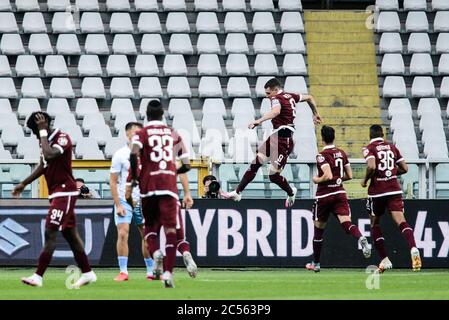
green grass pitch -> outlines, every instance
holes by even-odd
[[[449,270],[423,270],[417,274],[409,270],[392,270],[380,275],[379,288],[370,290],[366,288],[367,275],[363,269],[323,269],[317,274],[301,269],[256,269],[252,268],[242,269],[200,269],[197,279],[190,279],[184,269],[175,269],[175,289],[165,289],[160,281],[147,281],[144,277],[144,269],[129,269],[130,281],[117,283],[111,279],[118,274],[116,269],[95,268],[98,278],[97,282],[77,290],[70,290],[64,285],[68,276],[62,268],[51,268],[47,271],[42,288],[27,287],[20,282],[21,277],[31,275],[34,269],[28,268],[0,268],[0,299],[48,299],[52,300],[65,299],[115,299],[119,300],[134,299],[195,299],[199,300],[212,299],[222,300],[235,299],[253,299],[257,300],[268,299],[379,299],[449,299]]]

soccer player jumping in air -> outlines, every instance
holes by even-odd
[[[43,276],[52,258],[55,248],[58,231],[61,231],[63,236],[69,244],[75,259],[82,272],[80,279],[74,284],[75,288],[97,281],[97,277],[90,267],[83,243],[76,228],[75,205],[78,195],[75,179],[72,174],[72,143],[70,137],[58,129],[50,130],[51,117],[45,112],[34,112],[28,118],[27,125],[39,140],[41,149],[41,161],[31,174],[31,175],[15,186],[12,192],[13,197],[19,197],[24,188],[42,175],[44,175],[48,186],[50,206],[46,220],[45,231],[45,244],[38,260],[38,266],[35,274],[27,278],[22,278],[22,282],[28,285],[41,287],[43,283]]]
[[[270,100],[272,109],[261,118],[249,124],[249,129],[254,129],[265,121],[271,120],[272,122],[274,131],[259,148],[255,159],[245,173],[238,187],[233,191],[226,194],[226,197],[237,201],[241,201],[241,193],[245,188],[255,177],[260,167],[267,162],[271,162],[269,173],[269,179],[287,193],[288,197],[285,203],[285,207],[292,207],[295,201],[297,190],[295,187],[291,187],[288,181],[281,174],[294,147],[293,134],[295,130],[294,124],[296,103],[306,101],[310,107],[313,113],[313,120],[315,124],[321,123],[321,118],[317,110],[317,106],[314,97],[309,95],[283,92],[278,79],[272,78],[264,86],[266,95]]]
[[[323,234],[330,214],[333,213],[339,221],[341,226],[346,233],[356,238],[361,247],[365,258],[369,258],[371,254],[367,239],[361,233],[358,227],[351,222],[349,205],[345,190],[342,183],[352,179],[352,170],[346,154],[343,150],[338,148],[334,145],[335,135],[335,130],[329,126],[322,126],[321,133],[322,140],[325,145],[322,152],[318,154],[316,158],[318,169],[318,175],[313,177],[313,182],[318,184],[313,211],[314,217],[314,233],[313,246],[314,260],[306,265],[306,269],[320,272],[320,257],[323,240]]]
[[[370,144],[363,149],[363,155],[367,163],[366,175],[361,184],[365,188],[369,180],[367,208],[370,215],[371,223],[371,233],[375,247],[381,259],[382,259],[378,267],[380,272],[382,272],[393,267],[391,262],[388,257],[384,245],[384,238],[381,231],[380,224],[380,219],[387,209],[407,242],[411,253],[412,267],[414,271],[419,271],[422,266],[419,250],[417,249],[412,228],[406,221],[404,214],[404,205],[402,197],[402,191],[396,176],[407,173],[408,167],[400,152],[396,146],[384,140],[383,128],[379,125],[372,125],[370,128]]]

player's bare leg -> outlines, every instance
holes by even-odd
[[[88,258],[85,252],[83,243],[76,228],[67,228],[61,232],[64,237],[69,244],[74,255],[75,260],[81,270],[82,274],[80,278],[74,285],[75,288],[79,288],[84,285],[98,281],[95,274],[92,270],[89,263]]]
[[[40,255],[38,260],[38,264],[36,272],[31,276],[22,278],[21,281],[25,284],[32,286],[42,287],[43,283],[43,276],[51,261],[56,244],[56,239],[58,231],[57,230],[45,229],[45,243],[42,251]]]
[[[394,268],[386,253],[384,242],[385,242],[380,226],[380,217],[375,216],[371,216],[371,235],[373,239],[373,243],[382,261],[379,264],[378,269],[380,273],[383,273],[385,270]]]
[[[418,271],[422,268],[422,263],[419,250],[416,246],[413,230],[410,225],[406,221],[403,212],[399,211],[391,211],[391,215],[396,224],[401,232],[401,233],[406,240],[408,244],[411,253],[412,267],[413,271]]]
[[[129,229],[129,223],[121,223],[117,225],[117,245],[116,245],[118,260],[120,271],[119,275],[114,278],[115,281],[119,282],[128,280],[128,273],[127,266],[129,251],[128,247]]]
[[[137,226],[140,235],[142,240],[141,241],[141,247],[142,253],[146,267],[146,273],[147,271],[146,277],[149,281],[153,279],[153,261],[149,253],[145,239],[144,228],[144,224],[142,224]]]
[[[316,272],[320,272],[320,260],[321,252],[323,241],[323,235],[325,230],[326,224],[326,222],[315,221],[314,224],[314,228],[313,249],[313,254],[314,258],[312,262],[306,264],[306,269],[312,271]]]
[[[166,254],[164,266],[164,273],[162,278],[164,282],[165,288],[174,288],[173,274],[173,270],[175,262],[176,256],[176,249],[177,243],[176,228],[164,227],[166,238],[166,245],[165,250]],[[155,260],[156,263],[156,257]]]
[[[363,254],[365,258],[369,258],[371,255],[371,250],[369,246],[368,240],[363,236],[362,235],[358,227],[352,223],[350,217],[348,216],[343,216],[339,215],[338,218],[341,226],[347,234],[351,235],[355,238],[358,239],[358,243],[359,243],[362,249]]]
[[[287,208],[292,207],[296,199],[297,189],[296,187],[291,187],[289,183],[286,178],[281,175],[282,169],[278,169],[276,168],[272,165],[270,168],[269,175],[269,180],[273,183],[277,185],[288,194],[287,198],[285,202],[285,207]]]

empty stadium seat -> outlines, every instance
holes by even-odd
[[[412,10],[421,10],[425,11],[427,8],[427,4],[426,0],[404,0],[403,6],[405,11]]]
[[[250,162],[254,160],[254,153],[252,149],[251,145],[246,136],[242,135],[237,135],[231,139],[229,143],[228,154],[235,162],[242,163],[246,163]]]
[[[69,125],[68,123],[68,125],[60,127],[60,130],[68,134],[71,140],[73,145],[77,145],[79,141],[83,138],[83,134],[80,127],[77,125]]]
[[[3,114],[1,118],[0,116],[0,127],[2,127],[8,125],[18,125],[18,121],[15,113],[11,113],[7,114]]]
[[[381,69],[381,74],[384,75],[403,75],[405,72],[405,68],[403,59],[401,54],[393,53],[389,54],[385,54],[382,60]]]
[[[430,54],[424,53],[415,53],[412,57],[410,65],[410,74],[413,75],[429,75],[433,74],[433,65],[432,60]]]
[[[186,14],[183,12],[169,12],[167,16],[166,25],[167,32],[172,33],[188,33],[190,32],[190,28],[188,20]]]
[[[23,54],[26,52],[25,51],[21,38],[19,34],[14,33],[6,34],[3,34],[0,43],[0,50],[3,54],[8,55],[18,55]],[[2,19],[0,14],[0,21]],[[0,29],[0,33],[2,32]]]
[[[170,117],[172,117],[176,114],[180,114],[181,113],[183,114],[188,113],[192,114],[191,107],[188,99],[170,99],[169,105],[167,110]]]
[[[1,98],[0,99],[0,115],[5,114],[11,114],[13,113],[9,99]]]
[[[405,82],[403,77],[399,76],[387,76],[385,79],[383,86],[383,97],[405,97],[406,95],[406,87]]]
[[[279,0],[278,2],[278,6],[281,11],[290,11],[288,10],[295,11],[302,11],[302,7],[301,0]]]
[[[113,12],[110,19],[109,26],[111,33],[133,33],[134,29],[130,15],[126,12]]]
[[[403,47],[402,45],[402,41],[399,33],[387,32],[383,33],[382,33],[379,44],[379,52],[382,53],[398,53],[402,52]]]
[[[209,113],[207,114],[203,114],[203,116],[201,124],[202,129],[206,130],[211,129],[215,129],[219,130],[222,138],[225,143],[229,142],[229,137],[226,126],[223,119],[221,115],[217,113]]]
[[[292,75],[307,74],[307,71],[303,55],[299,54],[292,54],[288,53],[290,54],[285,54],[283,64],[284,75]]]
[[[285,33],[283,36],[282,40],[281,47],[283,53],[305,53],[306,51],[302,35],[299,33]]]
[[[35,56],[31,55],[21,55],[17,57],[16,66],[16,70],[17,76],[25,77],[30,76],[40,76],[40,72]]]
[[[301,15],[299,12],[283,12],[281,17],[280,24],[280,28],[282,32],[304,32],[304,27]]]
[[[165,48],[160,34],[144,34],[142,38],[141,45],[141,50],[143,54],[149,54],[160,55],[165,54]]]
[[[29,136],[31,137],[23,137],[19,138],[17,149],[17,153],[19,157],[21,157],[25,159],[39,159],[40,157],[40,149],[38,141],[34,136]]]
[[[376,8],[378,10],[389,10],[398,11],[399,7],[398,0],[376,0],[376,4],[375,2]]]
[[[225,17],[224,24],[225,31],[226,33],[239,32],[248,32],[248,25],[247,23],[243,12],[227,12]]]
[[[186,9],[186,5],[184,0],[162,0],[162,6],[165,11],[185,11]]]
[[[218,5],[217,0],[195,0],[194,2],[195,10],[198,11],[218,11]]]
[[[379,32],[399,32],[401,28],[399,17],[397,12],[386,12],[384,11],[379,13],[376,24],[376,30]]]
[[[118,34],[114,36],[112,47],[113,52],[116,54],[134,55],[137,54],[137,51],[133,36],[130,34]]]
[[[70,109],[67,100],[64,98],[50,98],[47,104],[46,111],[50,116],[54,117],[58,114],[64,114],[70,113]],[[78,102],[83,99],[78,99]]]
[[[216,34],[199,34],[197,42],[197,52],[198,54],[209,53],[213,53],[217,54],[220,53],[220,47],[217,36]]]
[[[196,124],[193,118],[189,119],[186,119],[186,114],[182,114],[178,115],[175,115],[173,119],[172,126],[174,128],[179,132],[179,131],[184,130],[189,136],[192,143],[196,145],[200,143],[200,138]],[[183,139],[185,136],[184,134]]]
[[[155,76],[159,75],[159,71],[156,59],[154,55],[149,55],[143,54],[137,56],[135,64],[135,70],[136,76]]]
[[[436,53],[449,53],[449,33],[440,33],[438,36],[436,44]]]
[[[77,144],[75,150],[76,157],[88,160],[103,160],[104,158],[103,152],[99,150],[97,142],[94,138],[90,137],[83,137]]]
[[[67,78],[52,78],[50,85],[50,89],[49,90],[51,97],[56,98],[74,98],[75,96],[70,80]]]
[[[441,75],[448,75],[449,73],[449,54],[447,53],[443,54],[440,57],[438,68],[438,73]]]
[[[441,111],[439,103],[437,99],[435,98],[421,98],[419,102],[417,112],[418,116],[420,117],[424,114],[433,114],[439,117],[440,117],[441,113]]]
[[[265,89],[264,87],[267,81],[274,77],[271,76],[261,76],[257,78],[256,83],[255,89],[257,97],[265,97]]]
[[[214,12],[199,12],[197,16],[196,25],[196,32],[200,33],[202,32],[219,33],[220,29],[217,16]]]
[[[170,77],[168,83],[167,87],[167,91],[168,97],[186,97],[190,98],[192,94],[191,93],[190,87],[188,81],[186,77]]]
[[[130,5],[128,0],[106,0],[106,6],[108,11],[130,11]]]
[[[162,32],[160,20],[158,14],[154,12],[142,12],[139,16],[137,27],[137,30],[141,33],[160,33]]]
[[[398,99],[391,99],[391,101],[389,105],[388,110],[389,117],[392,117],[396,115],[401,115],[403,114],[412,116],[412,110],[411,105],[409,99],[404,98],[400,98]]]
[[[245,0],[223,0],[222,3],[224,11],[246,11],[246,5]]]
[[[49,11],[64,11],[68,9],[71,5],[70,0],[47,0],[47,6]]]
[[[60,113],[62,114],[58,114],[55,116],[54,125],[55,128],[60,128],[64,127],[73,126],[77,125],[76,121],[72,113]]]
[[[31,34],[29,39],[28,48],[30,52],[30,54],[39,55],[46,55],[53,54],[53,49],[48,35],[46,34]]]
[[[47,77],[58,76],[69,76],[69,72],[65,61],[63,56],[61,55],[48,55],[45,59],[44,68],[44,72]]]
[[[250,97],[251,93],[248,81],[246,77],[231,77],[228,79],[227,88],[227,92],[229,97]]]
[[[104,85],[101,78],[99,77],[87,77],[83,79],[81,87],[81,91],[82,97],[87,98],[97,98],[102,99],[106,98],[106,94],[105,90]]]
[[[437,32],[449,32],[449,11],[438,11],[435,16],[434,25],[434,31]]]
[[[271,104],[270,99],[266,98],[264,98],[261,103],[260,108],[260,112],[262,116],[271,109]],[[265,123],[264,121],[263,125]],[[266,122],[268,122],[267,120]]]
[[[216,129],[209,129],[205,131],[205,136],[201,140],[200,146],[199,151],[200,149],[200,154],[204,157],[209,157],[216,161],[224,161],[224,154],[222,146],[222,141],[221,132]]]
[[[224,95],[223,94],[220,82],[218,77],[214,77],[203,76],[200,80],[198,87],[199,96],[202,97],[221,97]]]
[[[206,100],[205,98],[202,108],[202,112],[203,114],[212,113],[217,113],[221,115],[222,117],[226,117],[227,113],[226,114],[226,109],[222,98],[208,98]]]
[[[406,24],[405,22],[405,28],[407,32],[428,32],[429,30],[429,25],[426,13],[421,11],[412,11],[407,14]]]
[[[79,11],[99,11],[99,5],[98,0],[76,0],[75,4]]]
[[[104,26],[100,13],[96,12],[86,12],[82,14],[80,22],[80,28],[82,33],[104,33]]]
[[[249,53],[249,49],[245,34],[241,33],[231,33],[226,35],[225,48],[226,53],[230,54],[231,53]]]
[[[435,89],[432,77],[425,77],[418,76],[414,78],[411,90],[412,97],[434,97],[435,95]]]
[[[46,33],[47,31],[46,25],[44,19],[44,18],[41,12],[25,12],[22,23],[22,26],[24,33]]]
[[[442,80],[440,88],[440,96],[444,98],[448,98],[449,96],[449,77],[444,77]]]
[[[43,84],[40,78],[24,78],[22,84],[21,89],[22,97],[27,98],[46,98],[46,92],[45,92]]]
[[[105,121],[102,113],[88,113],[84,115],[84,116],[82,124],[82,128],[87,131],[91,129],[92,127],[97,125],[101,125],[105,124]]]
[[[271,75],[275,76],[278,75],[278,69],[275,57],[273,54],[258,54],[255,61],[254,68],[256,75]]]
[[[258,33],[262,33],[266,32],[268,33],[272,33],[276,32],[276,28],[273,16],[271,12],[255,12],[253,16],[252,25],[253,32]],[[285,28],[287,24],[284,24]],[[293,23],[292,26],[293,28]],[[288,30],[291,31],[293,30]]]
[[[63,12],[55,12],[53,16],[52,23],[52,32],[55,33],[74,33],[76,32],[76,28],[73,16],[69,11],[65,11]]]
[[[108,158],[112,158],[113,154],[119,149],[126,145],[126,140],[121,137],[114,137],[107,141],[105,149],[105,156]]]
[[[3,98],[17,98],[18,95],[16,89],[15,85],[12,78],[6,78],[0,77],[0,97]]]
[[[134,93],[133,86],[132,86],[130,78],[124,77],[117,77],[112,79],[110,87],[110,92],[111,98],[132,98],[134,97]]]
[[[448,2],[445,0],[432,0],[432,10],[449,10],[449,2]]]
[[[163,96],[162,90],[158,77],[142,77],[140,80],[138,89],[140,97],[143,98],[159,98]]]
[[[412,33],[409,38],[408,45],[408,52],[411,53],[430,53],[431,51],[431,45],[429,35],[426,33]]]
[[[86,54],[104,55],[109,54],[109,48],[106,39],[105,35],[101,34],[88,34],[86,38],[85,45],[85,50]]]
[[[17,10],[18,11],[39,11],[40,9],[39,5],[37,0],[16,0],[15,2]]]
[[[164,61],[163,67],[164,73],[167,76],[177,75],[178,76],[183,76],[187,75],[187,68],[183,55],[179,54],[169,54],[165,56]]]
[[[14,146],[18,145],[19,141],[24,137],[24,134],[21,126],[17,124],[7,124],[3,126],[2,127],[2,131],[1,138],[2,144],[0,150],[3,149],[3,145],[9,145]],[[0,155],[0,159],[1,157],[3,160],[3,155]]]
[[[11,76],[12,74],[9,61],[7,57],[8,56],[1,55],[0,58],[0,76]]]
[[[276,44],[275,42],[272,34],[256,34],[254,39],[253,48],[255,53],[276,53],[277,51]]]
[[[98,114],[100,112],[96,100],[93,98],[81,98],[77,100],[75,109],[75,113],[77,117],[83,117],[88,114],[92,114],[94,113]]]
[[[171,53],[175,53],[187,55],[193,54],[193,48],[188,34],[172,34],[170,38],[169,47],[169,49]]]
[[[10,33],[17,32],[19,31],[14,13],[10,12],[0,12],[0,21],[3,21],[0,25],[0,33]]]
[[[41,111],[41,107],[39,103],[38,99],[34,98],[22,98],[24,99],[20,99],[18,106],[17,112],[20,118],[25,118],[32,113],[37,111]]]
[[[231,114],[235,117],[238,115],[243,115],[241,114],[250,115],[253,119],[255,115],[255,111],[253,103],[251,99],[249,98],[237,98],[233,100],[231,111]]]
[[[284,87],[285,91],[290,92],[305,94],[307,94],[308,90],[306,82],[303,76],[288,76],[285,81]]]
[[[214,54],[201,54],[198,61],[198,75],[221,75],[222,73],[220,62],[218,58],[218,55]]]
[[[126,55],[110,55],[107,62],[106,69],[108,76],[114,77],[115,76],[130,76],[131,74],[131,70]]]
[[[101,76],[102,74],[102,70],[99,58],[97,55],[81,55],[78,64],[78,72],[79,76],[83,77],[88,76]]]
[[[226,65],[226,71],[228,75],[249,75],[250,73],[249,64],[247,58],[247,56],[243,54],[234,54],[234,53],[228,55]]]
[[[12,9],[10,0],[0,0],[0,11],[13,11]]]
[[[101,124],[97,125],[92,126],[89,132],[89,137],[92,138],[96,141],[98,145],[105,145],[112,139],[112,135],[109,126]]]
[[[81,51],[79,43],[76,35],[74,34],[60,34],[58,37],[56,44],[56,49],[58,53],[58,54],[67,55],[80,55]]]

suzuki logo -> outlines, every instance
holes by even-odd
[[[24,234],[28,232],[28,229],[27,229],[15,221],[9,218],[0,223],[0,250],[4,252],[9,256],[11,256],[16,252],[21,249],[30,244],[16,234]]]

